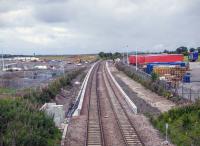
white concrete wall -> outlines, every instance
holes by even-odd
[[[45,111],[46,114],[53,117],[55,124],[57,127],[61,127],[61,125],[64,121],[65,117],[65,113],[63,107],[63,105],[56,105],[56,103],[46,103],[41,107],[40,111],[41,110]]]

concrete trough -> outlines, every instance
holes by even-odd
[[[117,82],[111,73],[109,67],[108,66],[108,62],[106,62],[106,68],[113,81],[119,90],[122,94],[122,96],[123,94],[126,101],[134,113],[137,114],[137,107],[136,106],[128,96],[123,90]]]

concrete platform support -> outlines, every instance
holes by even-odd
[[[63,105],[56,105],[56,103],[46,103],[39,109],[45,111],[46,114],[50,116],[52,116],[56,126],[59,127],[61,127],[61,125],[64,121],[65,117],[65,113],[63,107]]]

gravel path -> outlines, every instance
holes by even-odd
[[[140,136],[140,137],[145,145],[146,146],[167,146],[162,143],[165,141],[164,136],[162,136],[158,130],[154,129],[154,128],[149,121],[149,119],[143,115],[141,114],[136,114],[138,115],[133,115],[132,114],[131,119],[135,126],[136,124],[137,126],[135,128],[138,133]],[[172,144],[168,144],[168,146],[175,146]]]
[[[142,110],[142,113],[149,109],[151,109],[151,111],[155,111],[155,107],[156,108],[161,112],[164,112],[169,110],[175,106],[176,106],[176,104],[169,100],[161,96],[160,96],[153,92],[147,89],[143,86],[137,82],[127,76],[122,72],[117,70],[113,65],[110,65],[111,72],[112,72],[115,77],[119,82],[119,85],[121,82],[122,87],[127,93],[128,95],[130,92],[134,93],[129,95],[129,96],[134,102],[135,100],[137,105],[138,104],[140,108],[140,104],[141,104],[141,108],[140,111]],[[154,107],[154,109],[153,109],[148,106],[148,108],[147,108],[144,105],[146,104],[142,104],[141,101],[143,102],[144,101],[149,105],[152,107]],[[138,97],[143,100],[139,101],[137,97]],[[138,94],[137,95],[137,96],[134,95]],[[144,111],[143,109],[145,107]],[[122,81],[119,81],[120,80]],[[124,86],[126,87],[123,87]]]
[[[157,115],[161,113],[156,107],[152,107],[149,103],[145,102],[145,100],[141,98],[139,98],[137,93],[132,90],[131,89],[128,85],[127,85],[117,76],[115,76],[116,81],[120,84],[122,88],[125,92],[128,95],[138,108],[138,113],[146,114]]]
[[[86,134],[85,132],[87,124],[87,116],[83,115],[82,116],[74,117],[70,120],[70,122],[67,133],[66,137],[65,144],[64,146],[84,146],[85,144],[85,138]]]

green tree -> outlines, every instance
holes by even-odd
[[[118,58],[122,57],[121,56],[121,53],[117,52],[116,51],[113,55],[115,59]]]
[[[166,49],[162,52],[165,53],[169,53],[169,50]]]
[[[181,47],[180,47],[176,49],[176,53],[181,54],[187,53],[188,52],[188,48],[183,46]]]
[[[104,52],[100,52],[98,55],[102,58],[106,57],[105,56],[105,53]]]
[[[190,52],[194,52],[195,50],[195,48],[190,48],[189,50]]]

